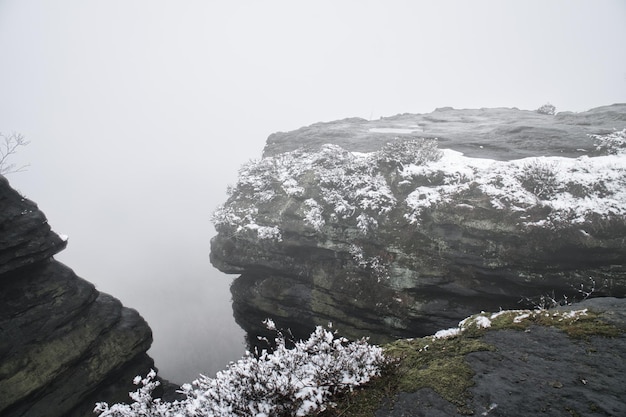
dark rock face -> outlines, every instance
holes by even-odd
[[[587,309],[602,316],[602,320],[621,330],[621,334],[613,337],[604,337],[597,335],[581,339],[573,338],[555,327],[534,325],[525,331],[506,329],[486,332],[480,340],[492,346],[492,350],[468,353],[466,359],[474,375],[464,412],[430,388],[422,388],[414,392],[402,392],[376,412],[376,417],[435,417],[468,415],[467,410],[472,410],[474,415],[505,416],[521,416],[544,415],[568,417],[573,415],[588,416],[618,416],[626,414],[626,403],[623,398],[626,375],[623,368],[626,357],[626,300],[605,297],[587,300],[561,310],[580,310]]]
[[[91,416],[95,401],[119,402],[128,400],[127,393],[133,390],[132,380],[135,375],[145,375],[154,364],[146,354],[152,342],[150,327],[136,311],[122,306],[120,302],[109,295],[98,292],[92,284],[75,275],[71,269],[51,258],[66,246],[66,241],[51,231],[44,215],[33,202],[23,198],[11,188],[5,178],[0,176],[0,413],[4,416]]]
[[[212,240],[211,261],[222,272],[241,274],[232,287],[235,319],[253,336],[263,332],[260,321],[269,316],[279,324],[307,332],[315,325],[331,321],[347,336],[371,336],[374,342],[431,334],[481,310],[519,308],[519,300],[547,294],[571,299],[593,289],[594,295],[626,296],[626,215],[624,154],[605,156],[590,135],[606,135],[626,127],[626,104],[597,108],[584,113],[547,115],[513,109],[439,110],[427,115],[402,115],[370,122],[358,118],[320,124],[269,136],[262,161],[243,166],[238,183],[228,201],[213,216],[219,234]],[[430,141],[404,142],[403,138],[439,138],[439,147],[465,152],[465,157],[451,151],[439,152]]]
[[[44,214],[38,209],[35,203],[23,198],[9,186],[7,181],[4,177],[0,177],[0,202],[2,209],[0,213],[0,274],[45,260],[65,248],[66,244],[60,237],[51,231]]]

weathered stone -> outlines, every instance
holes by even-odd
[[[136,311],[125,307],[112,296],[98,292],[92,284],[75,275],[71,269],[53,259],[53,255],[65,247],[66,241],[52,232],[44,215],[33,202],[22,198],[0,175],[0,414],[7,417],[30,416],[68,416],[79,417],[91,415],[96,401],[119,402],[128,401],[128,392],[135,389],[131,382],[135,375],[145,375],[155,364],[146,354],[152,342],[152,334],[148,325]]]
[[[580,296],[579,290],[620,297],[626,296],[626,220],[620,208],[606,215],[593,215],[571,222],[564,220],[554,227],[546,222],[553,210],[543,195],[535,195],[532,203],[503,209],[473,180],[465,180],[466,187],[451,199],[423,208],[418,221],[408,221],[407,194],[423,187],[426,200],[430,187],[445,186],[454,180],[436,172],[404,181],[393,159],[371,169],[358,164],[349,152],[374,152],[398,136],[438,137],[440,148],[451,148],[474,157],[505,161],[532,156],[594,157],[598,154],[591,134],[605,134],[626,128],[626,105],[620,103],[577,114],[544,115],[515,109],[439,110],[427,115],[401,115],[374,121],[352,119],[312,125],[292,132],[270,135],[261,162],[250,166],[222,210],[216,225],[218,232],[211,245],[211,262],[221,271],[243,275],[232,285],[235,318],[252,336],[263,332],[261,322],[266,316],[293,329],[301,325],[303,335],[314,325],[332,321],[347,337],[370,336],[374,342],[431,334],[481,310],[518,307],[521,300],[553,294],[555,298]],[[394,203],[373,209],[368,201],[346,206],[345,216],[320,196],[323,192],[336,191],[337,201],[351,193],[358,197],[376,189],[360,182],[358,190],[345,188],[343,178],[355,171],[368,170],[371,181],[383,181],[389,192],[381,196]],[[565,192],[585,196],[582,185],[569,183]],[[358,209],[372,225],[357,224]],[[626,183],[622,170],[614,173],[621,183]],[[597,183],[595,192],[602,193],[603,184]]]
[[[6,178],[0,174],[0,274],[47,259],[65,248],[66,242],[56,234],[52,232],[45,216],[33,202],[21,196],[18,192],[11,188]]]

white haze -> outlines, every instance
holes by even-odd
[[[407,112],[424,113],[438,107],[473,108],[506,106],[532,110],[549,101],[559,110],[584,111],[592,107],[626,101],[626,4],[623,0],[485,1],[295,1],[0,0],[0,133],[19,132],[32,142],[14,159],[18,163],[31,163],[27,171],[9,176],[12,185],[40,205],[56,232],[69,235],[69,247],[57,257],[85,278],[140,311],[155,332],[152,353],[163,376],[182,383],[202,372],[210,375],[243,353],[243,334],[233,321],[228,287],[233,278],[215,271],[208,262],[209,240],[215,233],[208,216],[226,198],[225,187],[235,182],[239,165],[260,155],[267,135],[317,122],[355,116],[367,119]]]

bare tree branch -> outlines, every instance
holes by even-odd
[[[19,147],[28,145],[30,141],[26,141],[22,134],[14,133],[7,135],[0,133],[0,175],[5,175],[24,171],[29,165],[16,166],[14,163],[8,163],[12,155],[16,154]]]

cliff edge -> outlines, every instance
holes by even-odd
[[[11,188],[7,180],[0,175],[0,414],[5,417],[32,416],[91,416],[96,401],[127,401],[128,392],[135,389],[131,382],[135,375],[145,375],[154,364],[146,352],[152,343],[152,334],[148,325],[136,311],[125,307],[114,297],[97,291],[93,285],[78,276],[69,268],[52,257],[65,248],[68,240],[52,231],[45,216],[36,205]]]
[[[519,310],[477,314],[461,322],[458,327],[438,332],[434,336],[398,341],[385,346],[387,356],[395,359],[381,378],[343,398],[338,399],[337,407],[324,413],[324,417],[338,416],[415,417],[443,417],[471,415],[484,416],[523,416],[546,415],[562,417],[581,416],[620,416],[626,414],[626,404],[624,400],[626,345],[626,299],[599,297],[571,305],[547,310]]]

